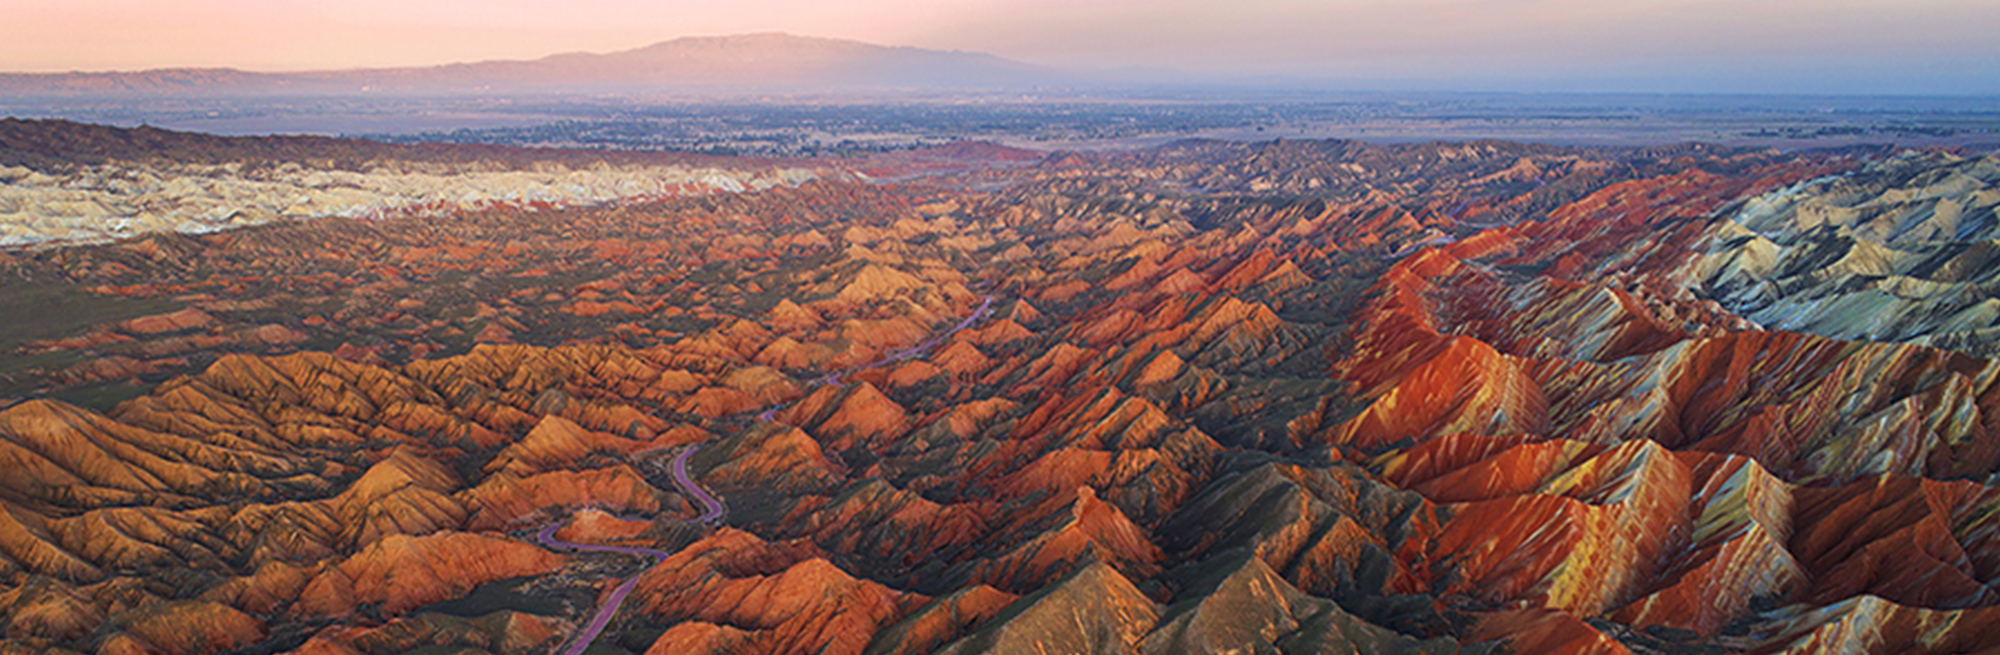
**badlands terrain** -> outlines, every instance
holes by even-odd
[[[2000,491],[2000,158],[1983,152],[1858,150],[1800,154],[1694,145],[1609,149],[1480,142],[1383,146],[1341,141],[1183,141],[1144,150],[1036,153],[977,143],[811,163],[301,139],[242,139],[14,120],[0,136],[0,300],[0,652],[133,654],[648,653],[1969,653],[2000,649]]]

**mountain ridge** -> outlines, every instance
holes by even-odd
[[[908,87],[973,88],[1025,86],[1059,79],[1057,72],[985,53],[875,44],[852,40],[765,32],[733,35],[681,37],[629,49],[601,53],[563,52],[532,59],[496,59],[425,66],[262,72],[223,67],[188,67],[119,71],[75,71],[59,73],[0,73],[0,93],[42,96],[72,96],[225,92],[237,95],[464,92],[663,91],[689,88],[742,89],[884,88]]]

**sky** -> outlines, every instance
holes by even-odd
[[[427,65],[492,59],[529,59],[560,52],[610,52],[676,38],[774,31],[939,49],[988,52],[1032,64],[1071,69],[1177,71],[1209,79],[1315,80],[1357,88],[1467,90],[1967,94],[2000,94],[2000,0],[612,0],[0,0],[0,70],[22,73],[210,66],[269,71]]]

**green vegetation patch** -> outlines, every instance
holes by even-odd
[[[20,347],[29,342],[75,336],[91,326],[180,310],[183,305],[168,299],[135,299],[94,293],[70,282],[38,281],[11,278],[0,280],[0,317],[0,351],[10,356]]]
[[[427,612],[469,618],[483,616],[497,611],[508,610],[532,614],[559,616],[569,611],[571,607],[590,607],[595,599],[594,589],[583,587],[555,587],[534,584],[536,577],[516,577],[482,584],[465,597],[437,603],[420,608],[415,613]]]

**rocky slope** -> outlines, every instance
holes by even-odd
[[[1791,330],[1849,339],[1911,343],[1958,350],[1989,357],[2000,353],[1991,348],[2000,325],[2000,300],[1993,295],[1998,271],[1991,261],[2000,231],[2000,159],[1939,153],[1911,153],[1873,163],[1854,173],[1806,181],[1748,200],[1740,210],[1712,229],[1699,258],[1683,274],[1733,311],[1769,329]]]
[[[1732,267],[1727,236],[1833,213],[1769,208],[1861,206],[1910,225],[1949,200],[1976,209],[1984,159],[1940,153],[1895,156],[1749,154],[1696,148],[1577,151],[1493,143],[1386,148],[1341,143],[1183,144],[1134,154],[1068,155],[902,185],[823,180],[757,191],[594,207],[297,223],[8,253],[15,308],[54,299],[45,318],[7,333],[14,399],[0,410],[0,627],[6,652],[540,653],[572,648],[602,607],[598,653],[1970,653],[2000,645],[2000,370],[1975,329],[1936,343],[1934,331],[1856,340],[1829,330],[1777,331],[1724,282],[1755,274],[1760,285],[1821,303],[1870,292],[1784,253],[1782,268]],[[1882,249],[1938,246],[1939,231],[1876,229]],[[535,535],[659,556],[548,548]],[[726,505],[718,522],[681,476]]]

